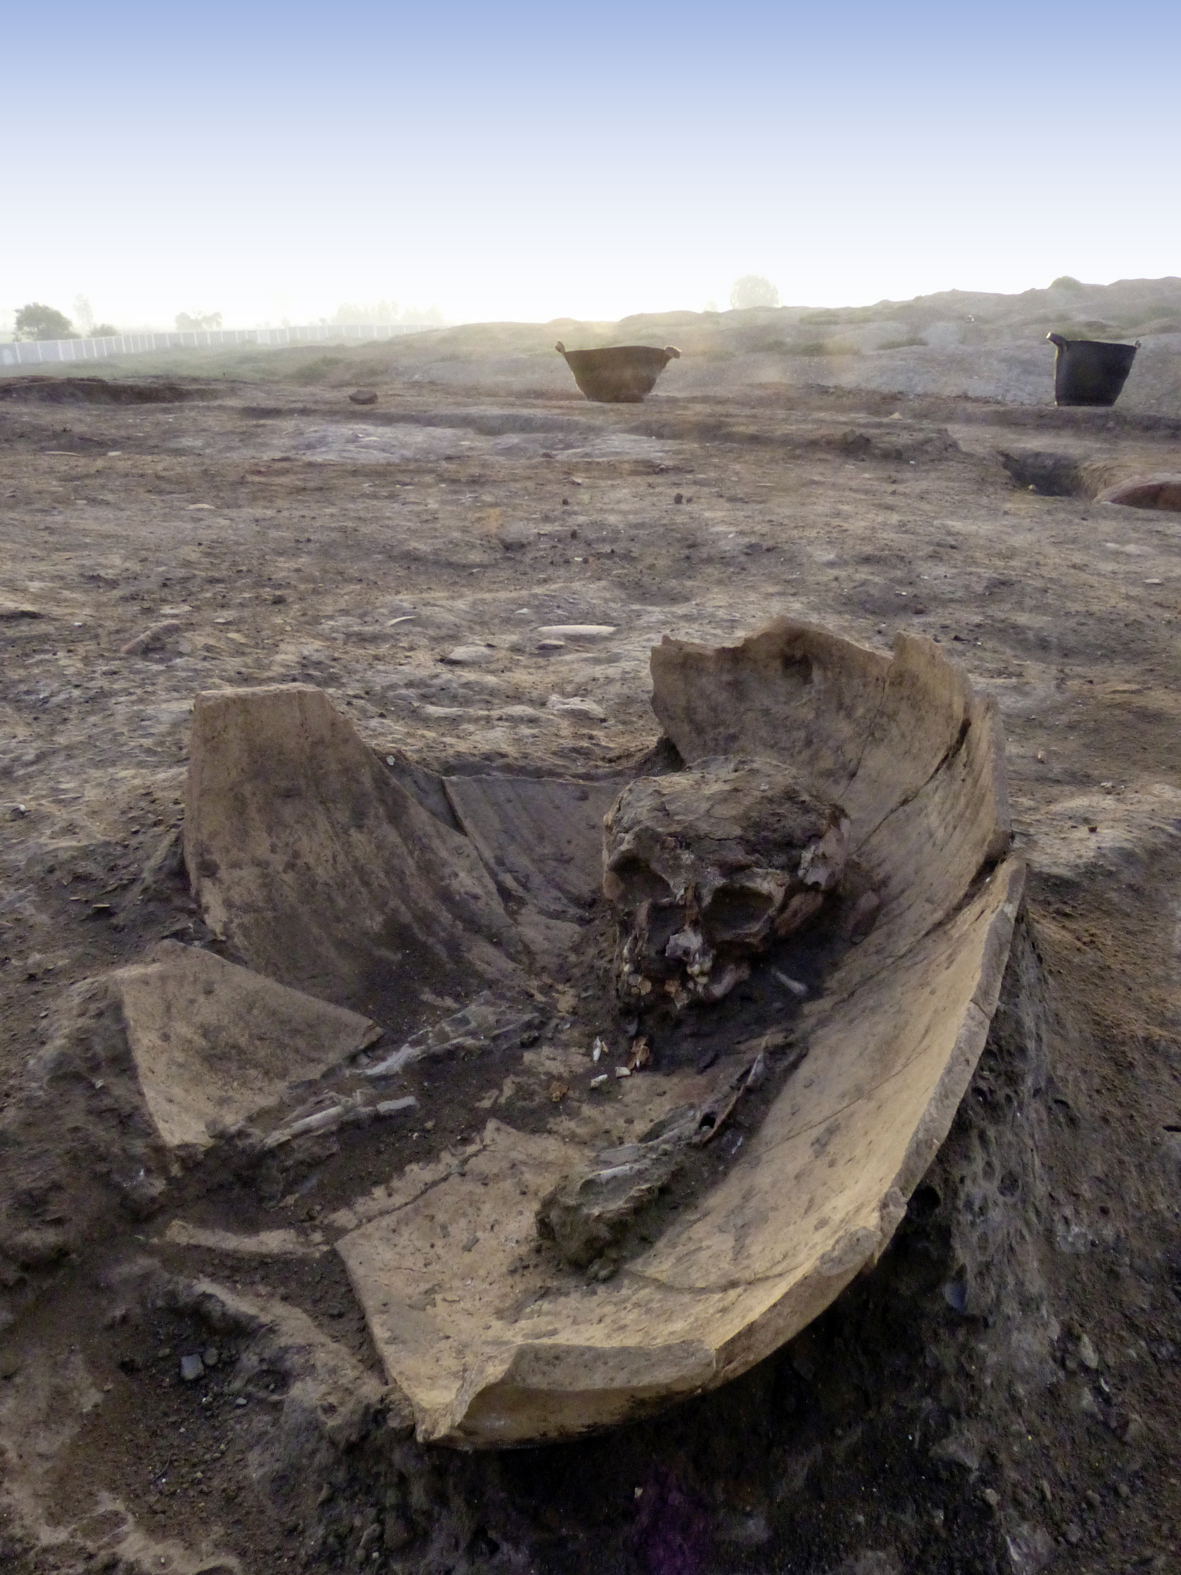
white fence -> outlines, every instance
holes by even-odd
[[[434,325],[397,324],[393,325],[325,325],[237,330],[146,332],[93,339],[82,338],[57,341],[25,341],[0,344],[0,366],[21,366],[89,361],[115,355],[128,355],[182,347],[215,347],[245,344],[276,345],[386,340],[406,334],[421,332]]]

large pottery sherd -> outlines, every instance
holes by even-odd
[[[676,1169],[668,1154],[702,1130],[684,1115],[732,1105],[757,1069],[748,1044],[734,1044],[713,1075],[689,1068],[633,1073],[618,1085],[616,1112],[653,1137],[613,1150],[576,1121],[556,1117],[542,1133],[491,1121],[456,1164],[411,1170],[338,1216],[341,1252],[390,1378],[410,1397],[422,1438],[475,1447],[531,1444],[617,1423],[734,1377],[800,1330],[885,1248],[948,1129],[986,1041],[1024,882],[1021,861],[1004,858],[1009,835],[998,715],[930,643],[901,637],[891,660],[804,625],[784,624],[721,651],[667,641],[653,652],[654,707],[686,763],[729,756],[785,764],[818,800],[845,809],[848,854],[879,903],[878,923],[864,943],[847,950],[800,1017],[787,1077],[730,1165],[690,1207],[663,1218],[650,1243],[597,1271],[592,1255],[611,1239],[615,1219],[661,1190]],[[568,1252],[554,1260],[544,1242],[566,1232]],[[796,790],[783,799],[785,821],[801,811]],[[763,1042],[773,1046],[779,1018],[768,1013]],[[605,1206],[578,1211],[586,1196]],[[570,1268],[592,1257],[590,1274]]]
[[[76,1202],[77,1235],[113,1191],[159,1223],[168,1250],[272,1255],[338,1252],[367,1321],[398,1415],[413,1414],[420,1439],[466,1447],[518,1447],[610,1426],[728,1381],[794,1336],[883,1252],[950,1126],[990,1030],[1022,890],[1023,864],[1010,857],[1003,742],[996,710],[930,642],[900,636],[891,658],[804,624],[782,622],[729,648],[667,640],[652,651],[653,708],[670,741],[665,774],[587,783],[501,776],[446,778],[369,749],[324,693],[301,685],[200,695],[195,711],[184,844],[191,879],[215,939],[237,962],[173,944],[85,986],[22,1108],[0,1133],[0,1156],[31,1156],[51,1203],[51,1101],[69,1096],[70,1127],[108,1191]],[[218,1174],[251,1213],[259,1177],[282,1192],[329,1161],[337,1167],[312,1233],[214,1229],[197,1192],[173,1191],[182,1173]],[[25,1259],[66,1249],[74,1239],[27,1210],[3,1223],[3,1249]]]

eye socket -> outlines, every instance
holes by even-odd
[[[609,899],[630,909],[638,908],[645,901],[661,904],[670,902],[672,898],[671,888],[652,868],[630,852],[622,854],[609,865],[604,881],[604,891]]]
[[[728,884],[716,891],[702,915],[704,930],[712,940],[724,940],[730,937],[746,936],[771,919],[776,906],[768,894],[751,888]]]

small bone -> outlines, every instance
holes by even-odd
[[[418,1061],[452,1052],[479,1050],[508,1042],[538,1021],[536,1012],[498,1006],[483,995],[461,1011],[428,1028],[421,1030],[388,1056],[365,1069],[365,1075],[371,1078],[383,1078],[396,1076]]]
[[[790,977],[778,969],[773,968],[771,972],[778,981],[794,995],[800,999],[806,998],[809,993],[808,986],[802,982]]]
[[[767,1057],[761,1052],[721,1085],[703,1106],[680,1106],[657,1123],[641,1141],[598,1153],[590,1170],[566,1177],[542,1199],[537,1216],[539,1233],[554,1240],[563,1259],[579,1267],[589,1263],[621,1234],[627,1224],[683,1167],[691,1148],[711,1142],[727,1121],[744,1092],[757,1086],[766,1077]],[[607,1082],[606,1073],[592,1080],[591,1087]],[[616,1077],[631,1075],[626,1068],[616,1067]]]

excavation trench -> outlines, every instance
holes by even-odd
[[[1000,452],[1001,463],[1017,485],[1046,496],[1078,497],[1139,508],[1181,512],[1181,474],[1136,470],[1125,464],[1104,460],[1087,460],[1068,453],[1032,450]]]
[[[374,755],[321,691],[301,685],[202,694],[195,707],[183,853],[211,939],[205,947],[166,942],[139,962],[88,982],[67,1000],[8,1135],[34,1134],[46,1177],[60,1160],[44,1114],[51,1089],[71,1101],[70,1133],[99,1128],[98,1101],[119,1101],[118,1138],[108,1121],[82,1158],[106,1179],[77,1198],[70,1229],[98,1231],[112,1188],[149,1220],[151,1241],[221,1251],[238,1261],[329,1256],[342,1269],[380,1363],[383,1405],[425,1440],[481,1449],[561,1439],[621,1422],[728,1381],[799,1332],[885,1249],[951,1124],[989,1032],[1021,895],[1024,867],[1010,855],[1002,738],[996,711],[930,643],[900,635],[890,659],[809,626],[783,622],[728,648],[666,640],[652,651],[653,708],[666,736],[663,770],[628,781],[436,776],[410,761]],[[9,1195],[3,1249],[13,1258],[71,1248],[68,1234],[39,1239]],[[267,1232],[258,1200],[315,1198],[305,1227]],[[333,1351],[332,1330],[318,1329],[299,1349]],[[211,1283],[206,1293],[237,1307],[232,1290]]]

